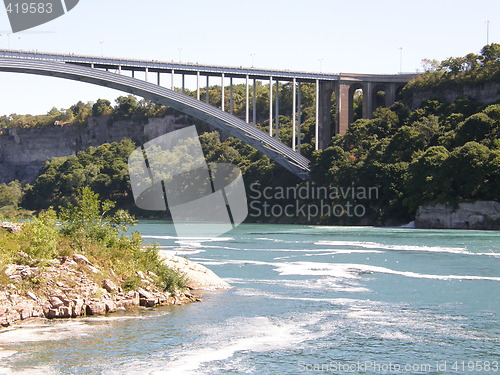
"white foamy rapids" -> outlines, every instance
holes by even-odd
[[[424,274],[407,271],[398,271],[383,267],[360,264],[334,263],[298,262],[286,263],[278,264],[275,269],[281,275],[299,275],[322,276],[329,276],[349,279],[358,278],[360,274],[373,273],[377,273],[397,275],[414,278],[444,280],[479,280],[500,281],[500,277],[461,275],[440,275]]]
[[[464,339],[468,340],[497,341],[497,338],[467,327],[470,320],[461,316],[451,316],[434,311],[425,312],[410,309],[406,306],[401,304],[390,304],[381,302],[364,300],[353,300],[347,309],[345,316],[349,325],[358,329],[359,335],[369,337],[376,336],[388,340],[424,342],[442,342],[445,337]]]
[[[159,368],[155,369],[146,369],[143,363],[138,362],[129,364],[116,372],[108,372],[108,374],[117,374],[121,373],[134,374],[172,374],[177,375],[197,373],[204,366],[208,366],[212,362],[220,361],[229,359],[238,353],[248,351],[255,352],[280,351],[290,348],[295,348],[303,342],[314,339],[318,336],[317,332],[313,332],[307,327],[316,326],[322,319],[322,314],[300,314],[296,317],[283,319],[265,317],[243,318],[232,318],[219,325],[204,328],[203,333],[207,338],[194,343],[186,350],[172,355],[170,359]],[[161,363],[162,359],[158,359],[155,363]]]
[[[235,239],[231,237],[188,237],[166,236],[144,235],[143,234],[142,238],[155,239],[176,240],[176,242],[181,243],[181,242],[186,243],[211,242],[225,242],[232,241]]]
[[[211,266],[220,265],[228,265],[230,264],[242,266],[248,265],[271,266],[275,265],[277,263],[272,263],[260,261],[246,260],[233,260],[215,261],[205,258],[192,258],[192,260],[204,265],[213,265]]]
[[[173,353],[156,352],[147,360],[130,362],[120,368],[113,366],[113,371],[106,371],[107,375],[122,374],[171,374],[180,375],[185,374],[214,373],[230,363],[237,363],[239,368],[249,368],[249,363],[242,363],[240,354],[248,352],[263,352],[272,351],[284,353],[291,348],[295,350],[306,347],[312,349],[311,345],[322,345],[316,343],[318,339],[327,337],[335,341],[337,336],[339,341],[331,344],[336,347],[342,344],[342,338],[346,333],[357,336],[360,340],[376,337],[385,340],[405,342],[429,342],[438,343],[445,337],[473,340],[496,340],[482,332],[466,328],[471,321],[462,317],[451,319],[445,314],[410,309],[408,305],[365,300],[339,298],[327,300],[337,309],[326,311],[289,315],[278,318],[260,317],[246,318],[242,317],[232,318],[212,326],[197,326],[196,330],[206,337],[185,345],[181,351]],[[252,372],[243,370],[237,373]]]
[[[0,343],[8,344],[11,343],[28,342],[57,341],[72,338],[89,336],[102,329],[109,329],[109,322],[125,320],[142,320],[149,319],[153,316],[158,316],[169,315],[168,311],[154,311],[138,315],[134,314],[118,315],[119,313],[109,316],[82,317],[77,320],[64,320],[53,321],[49,323],[39,323],[38,321],[28,322],[22,325],[14,326],[0,330]],[[2,356],[0,351],[0,358]]]
[[[311,250],[315,252],[311,252],[310,250],[301,250],[300,252],[304,254],[286,256],[282,257],[278,257],[272,258],[275,260],[291,259],[303,256],[305,257],[322,256],[345,254],[360,254],[381,253],[385,253],[379,250],[361,249],[323,249],[321,250]]]
[[[17,351],[10,350],[4,349],[1,346],[0,348],[0,360],[11,356],[17,353]]]
[[[164,249],[161,249],[158,251],[166,256],[175,256],[190,255],[194,255],[199,254],[205,252],[205,250],[193,250],[177,249],[173,248],[175,249],[168,250]]]
[[[373,242],[351,241],[319,241],[314,243],[315,245],[326,246],[343,246],[358,247],[370,249],[392,250],[395,251],[414,251],[437,252],[441,252],[461,254],[477,254],[468,251],[464,248],[445,247],[427,246],[401,245],[392,245],[384,244]]]
[[[324,278],[304,280],[280,279],[273,280],[265,279],[252,279],[230,278],[223,279],[231,285],[244,284],[276,285],[288,288],[297,289],[317,290],[339,292],[356,293],[367,292],[371,292],[371,290],[361,285],[358,280],[346,279],[341,279],[330,277],[324,277]],[[288,299],[288,297],[278,295],[274,295],[269,298],[284,299]],[[251,289],[255,293],[251,295],[259,295],[260,291],[255,289]],[[236,291],[237,294],[246,289],[239,287]],[[293,299],[296,299],[300,297],[294,296]],[[266,294],[264,295],[267,297],[270,295]]]
[[[6,367],[4,367],[0,366],[0,374],[5,375],[15,374],[16,375],[58,375],[59,373],[55,370],[50,367],[44,366],[25,369],[21,370],[17,369],[13,369]]]
[[[45,341],[54,341],[77,337],[88,336],[94,331],[101,328],[97,326],[87,324],[83,321],[62,321],[55,324],[30,324],[11,327],[4,330],[0,331],[0,343],[38,342]]]

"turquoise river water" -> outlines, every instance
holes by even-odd
[[[500,232],[424,230],[393,228],[334,227],[244,224],[220,238],[174,238],[172,226],[156,222],[143,222],[137,228],[149,242],[158,242],[162,251],[171,251],[207,266],[233,286],[231,290],[206,292],[201,303],[114,314],[104,317],[32,322],[0,331],[0,374],[320,374],[500,374]]]

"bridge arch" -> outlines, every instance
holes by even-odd
[[[107,71],[90,68],[68,63],[30,59],[14,58],[0,58],[0,71],[16,73],[32,74],[62,78],[108,87],[153,100],[208,123],[217,129],[245,142],[263,153],[298,177],[304,179],[308,178],[309,170],[309,160],[280,142],[242,120],[228,113],[195,99],[160,86],[130,77]]]
[[[377,84],[373,86],[373,87],[371,95],[372,99],[372,106],[373,110],[377,109],[379,107],[387,107],[388,99],[387,85],[383,84]]]
[[[348,103],[349,107],[349,121],[350,123],[354,122],[355,118],[355,112],[354,108],[355,98],[357,93],[361,92],[362,100],[361,107],[362,105],[361,113],[361,117],[363,117],[363,112],[365,109],[365,101],[368,96],[369,96],[365,87],[366,86],[361,83],[355,83],[350,86],[349,91]]]

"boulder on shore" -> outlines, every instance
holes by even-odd
[[[205,290],[226,289],[232,288],[229,284],[223,280],[212,271],[204,266],[193,262],[185,258],[173,255],[170,255],[160,252],[160,255],[164,263],[171,268],[176,269],[185,274],[187,279],[187,287],[191,289],[201,289]]]

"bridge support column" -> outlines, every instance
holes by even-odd
[[[161,84],[160,76],[160,72],[158,72],[157,75],[157,85],[160,86]]]
[[[206,98],[206,103],[209,104],[209,77],[207,74],[206,79],[206,95],[205,100]]]
[[[300,155],[301,149],[301,123],[302,115],[301,108],[302,102],[301,83],[299,80],[298,85],[298,101],[297,105],[298,107],[297,119],[298,123],[297,144],[297,150]]]
[[[350,108],[350,84],[339,80],[336,90],[337,114],[336,118],[337,120],[337,127],[336,125],[337,134],[344,135],[347,131],[350,119],[349,120]]]
[[[245,116],[246,122],[249,123],[249,77],[247,73],[246,78],[246,94],[245,99],[246,97],[245,106],[245,112],[246,110]]]
[[[318,114],[318,122],[317,141],[319,149],[325,149],[328,145],[331,139],[332,135],[332,115],[331,117],[332,95],[335,90],[335,82],[331,81],[324,81],[319,83],[319,91]]]
[[[275,103],[275,136],[277,140],[279,137],[279,81],[276,81]]]
[[[185,94],[185,74],[182,74],[182,94]]]
[[[297,115],[296,100],[296,78],[293,78],[292,87],[292,148],[295,152],[296,148],[296,119]]]
[[[253,124],[256,125],[257,123],[257,115],[256,92],[256,79],[253,79],[253,99],[252,97],[253,103],[253,109],[252,113],[253,117]]]
[[[173,68],[171,71],[171,89],[173,92],[174,88],[174,80],[175,72]]]
[[[148,69],[146,66],[145,71],[145,81],[148,82]]]
[[[224,77],[225,79],[224,73],[222,73],[221,78],[221,107],[222,111],[225,111],[225,92]]]
[[[319,87],[319,81],[320,80],[316,79],[315,86],[315,99],[316,103],[315,116],[315,150],[319,150],[319,110],[320,106]]]
[[[198,70],[197,75],[197,100],[200,100],[200,73]]]
[[[273,77],[271,76],[269,80],[269,135],[272,137],[273,109]]]
[[[395,84],[391,83],[386,86],[385,99],[385,103],[386,107],[389,107],[395,103],[396,99],[396,91],[397,87]]]
[[[234,111],[233,94],[233,79],[234,78],[230,77],[230,114],[233,115]]]
[[[374,110],[373,107],[373,86],[371,82],[367,82],[364,84],[363,93],[363,114],[362,114],[364,119],[370,119]]]

